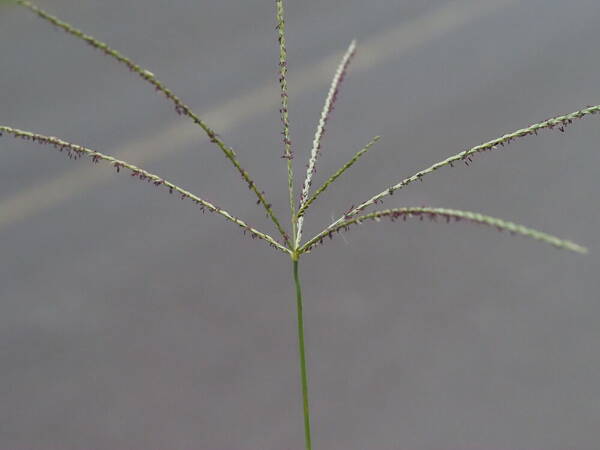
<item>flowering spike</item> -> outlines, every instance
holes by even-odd
[[[274,244],[276,248],[286,253],[291,253],[288,249],[275,241],[272,237],[255,229],[250,227],[243,221],[233,216],[228,212],[217,206],[166,180],[159,176],[127,162],[82,146],[71,143],[55,137],[43,135],[6,126],[0,125],[0,132],[11,135],[16,138],[32,141],[39,144],[48,144],[60,149],[64,148],[75,154],[89,156],[92,161],[106,161],[114,166],[119,173],[123,169],[129,170],[131,176],[150,182],[157,186],[161,185],[167,187],[170,193],[177,192],[184,199],[188,198],[212,212],[218,213],[229,221],[244,229],[247,229],[257,237],[271,244]]]
[[[292,161],[294,156],[289,135],[290,129],[289,125],[288,104],[287,79],[287,56],[285,31],[285,14],[283,0],[276,0],[276,18],[277,24],[276,29],[278,34],[279,52],[279,81],[281,93],[281,107],[280,112],[281,116],[284,151],[282,157],[287,160],[288,188],[290,210],[292,225],[292,235],[296,236],[296,227],[294,193],[294,178]],[[287,243],[291,246],[293,244]]]
[[[316,172],[316,162],[320,153],[322,136],[325,134],[325,126],[334,107],[338,96],[340,87],[346,75],[350,62],[356,51],[356,41],[353,40],[344,55],[335,73],[328,92],[321,114],[314,137],[303,188],[300,198],[300,210],[298,213],[298,229],[296,239],[296,244],[299,245],[302,235],[303,219],[302,215],[307,206],[308,196],[313,176]],[[362,154],[356,155],[354,160],[346,167],[342,171],[338,176],[353,164]],[[329,184],[335,180],[330,179],[322,189],[325,190]],[[310,199],[312,203],[320,193],[315,195]]]
[[[513,234],[517,234],[551,244],[557,247],[581,253],[587,253],[587,249],[573,242],[533,229],[504,220],[474,212],[441,208],[421,207],[407,207],[378,211],[360,216],[356,216],[345,220],[333,227],[324,230],[308,241],[299,249],[300,253],[310,252],[313,247],[321,242],[325,236],[331,237],[334,232],[347,230],[349,226],[359,224],[367,220],[378,221],[382,218],[388,218],[394,221],[400,218],[405,219],[415,217],[422,221],[427,217],[433,221],[438,217],[445,218],[448,223],[452,217],[457,221],[464,220],[474,223],[490,226],[502,231],[507,231]]]

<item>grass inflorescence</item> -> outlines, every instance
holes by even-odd
[[[16,3],[33,12],[46,21],[88,44],[129,69],[172,103],[176,113],[191,119],[232,164],[243,181],[255,195],[257,204],[262,206],[279,236],[275,238],[268,233],[257,229],[228,211],[162,177],[129,163],[84,146],[71,143],[64,139],[40,134],[0,124],[0,136],[6,135],[55,148],[74,160],[86,156],[94,163],[106,162],[119,172],[126,172],[135,178],[166,189],[170,193],[193,202],[203,211],[213,212],[240,228],[249,236],[263,241],[275,249],[291,257],[296,294],[299,362],[306,450],[312,448],[307,371],[301,287],[298,268],[301,256],[310,252],[329,238],[354,226],[384,219],[395,221],[413,218],[445,222],[470,222],[531,238],[561,248],[581,253],[588,251],[584,247],[544,232],[476,212],[426,206],[396,208],[367,212],[367,208],[381,203],[395,192],[443,167],[462,162],[469,165],[475,154],[499,149],[515,140],[528,136],[537,135],[539,131],[556,129],[562,132],[576,120],[600,112],[600,105],[587,107],[533,124],[457,153],[389,186],[361,203],[353,203],[344,214],[311,238],[302,241],[302,232],[306,213],[318,197],[375,145],[381,137],[376,136],[311,194],[312,181],[315,173],[328,120],[334,110],[342,85],[357,49],[355,40],[350,43],[335,72],[319,117],[306,166],[306,173],[298,199],[295,198],[294,159],[290,131],[285,9],[283,0],[275,0],[275,27],[278,43],[278,76],[281,100],[280,113],[282,142],[283,146],[281,156],[286,161],[290,214],[289,231],[275,214],[264,193],[240,162],[235,151],[224,143],[218,133],[207,124],[182,100],[150,71],[140,66],[107,44],[89,35],[43,10],[26,0],[15,0]]]

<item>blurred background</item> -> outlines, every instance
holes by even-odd
[[[548,131],[476,157],[471,167],[446,168],[403,190],[386,202],[387,207],[428,205],[478,211],[541,229],[590,247],[585,257],[477,225],[420,222],[368,224],[328,243],[301,261],[315,449],[499,450],[596,450],[600,417],[599,186],[598,117],[577,121],[565,134]],[[0,142],[0,449],[303,449],[293,289],[290,260],[214,215],[201,215],[197,209],[101,164],[95,168],[86,160],[72,162],[49,148],[4,137]],[[291,133],[299,182],[331,75],[350,40],[358,39],[358,51],[328,126],[314,186],[318,185],[376,134],[382,141],[317,202],[306,218],[307,238],[353,205],[440,159],[533,122],[600,103],[598,43],[600,4],[595,0],[410,0],[305,0],[287,5]],[[271,233],[273,228],[236,172],[198,128],[174,114],[171,105],[120,65],[20,8],[4,2],[0,7],[0,123],[57,136],[126,159],[158,173]],[[287,195],[279,132],[275,22],[273,1],[38,0],[39,5],[125,53],[165,82],[222,135],[285,220]]]

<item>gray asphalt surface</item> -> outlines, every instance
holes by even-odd
[[[446,168],[393,196],[385,206],[427,205],[479,211],[541,229],[588,246],[591,254],[582,256],[474,225],[409,222],[372,224],[351,231],[301,260],[315,449],[487,450],[597,450],[600,418],[600,302],[599,124],[596,116],[576,122],[566,133],[548,132],[476,158],[471,167]],[[303,441],[296,354],[295,312],[290,261],[221,220],[106,167],[93,167],[86,160],[72,162],[48,148],[3,137],[0,146],[0,449],[300,449]],[[318,115],[340,52],[356,37],[359,50],[328,127],[315,184],[319,184],[376,134],[384,136],[374,149],[317,202],[305,221],[309,237],[345,210],[399,180],[462,149],[551,116],[600,103],[598,43],[600,4],[595,0],[364,1],[306,0],[287,6],[292,134],[300,180]],[[21,9],[0,5],[0,123],[56,136],[131,160],[204,196],[258,227],[273,230],[232,168],[201,132],[174,114],[170,105],[122,67]],[[280,150],[273,1],[44,0],[42,6],[124,52],[166,82],[220,132],[284,218],[286,214],[286,176]]]

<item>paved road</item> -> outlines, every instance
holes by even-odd
[[[2,138],[0,152],[0,449],[288,449],[302,447],[290,263],[261,243],[246,238],[230,224],[108,169],[69,161],[49,149]],[[564,134],[548,132],[475,159],[473,166],[444,170],[394,196],[387,205],[433,205],[480,211],[533,226],[589,246],[591,255],[580,256],[476,226],[419,223],[369,225],[346,234],[305,258],[300,271],[304,279],[315,449],[507,450],[597,449],[600,396],[597,375],[600,365],[599,295],[598,121],[593,118],[577,122]],[[354,37],[359,40],[359,51],[327,131],[317,177],[318,183],[376,134],[384,136],[368,156],[320,199],[306,219],[309,236],[351,205],[448,155],[538,120],[600,102],[597,22],[600,6],[596,1],[512,0],[401,1],[304,0],[288,7],[292,138],[297,150],[299,174],[336,59]],[[121,67],[22,10],[3,4],[0,8],[0,123],[54,135],[129,159],[198,192],[262,229],[271,227],[231,167],[200,131],[174,115],[169,105]],[[285,174],[279,150],[274,22],[271,2],[115,1],[45,0],[41,5],[126,53],[168,83],[232,145],[283,217],[286,203]]]

